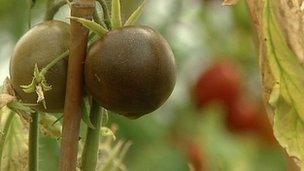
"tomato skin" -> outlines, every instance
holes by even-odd
[[[27,85],[31,83],[33,76],[34,68],[36,63],[40,70],[52,61],[56,57],[68,49],[69,39],[70,36],[68,24],[60,21],[52,20],[39,24],[31,29],[26,33],[23,36],[17,43],[10,61],[10,76],[14,90],[19,98],[26,103],[37,104],[37,95],[35,92],[31,93],[25,93],[20,86],[23,85]],[[44,92],[47,108],[48,109],[44,109],[43,104],[38,104],[35,108],[39,111],[52,113],[63,112],[67,67],[67,60],[60,61],[47,72],[46,76],[46,82],[52,86],[52,90]]]
[[[194,88],[194,100],[198,108],[200,108],[205,106],[212,102],[218,102],[224,105],[228,106],[239,96],[241,88],[241,73],[239,69],[238,65],[237,65],[231,61],[225,60],[217,61],[212,64],[199,78]]]
[[[228,110],[227,117],[227,125],[230,130],[238,132],[238,131],[242,132],[243,131],[256,131],[258,128],[258,121],[259,109],[257,105],[253,103],[251,103],[243,98],[241,98],[234,101],[234,102],[230,107]]]
[[[96,42],[89,51],[85,66],[85,80],[87,88],[94,98],[104,107],[109,110],[131,118],[137,118],[153,111],[160,107],[167,99],[173,90],[176,79],[176,67],[173,53],[168,43],[161,35],[150,28],[145,26],[129,26],[110,31],[103,39]]]

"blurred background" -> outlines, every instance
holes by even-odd
[[[270,124],[262,102],[260,74],[257,55],[254,42],[254,36],[245,2],[241,1],[235,6],[231,7],[221,6],[221,0],[149,0],[139,24],[148,25],[160,32],[168,40],[172,47],[175,55],[178,71],[178,77],[175,89],[168,101],[158,110],[151,114],[136,120],[130,120],[114,114],[110,114],[110,123],[116,123],[119,127],[116,133],[117,138],[130,140],[132,144],[124,160],[126,167],[131,171],[184,171],[188,170],[201,171],[217,170],[224,171],[290,171],[297,170],[296,166],[287,156],[284,151],[277,143],[273,136]],[[29,7],[27,0],[0,0],[0,82],[3,82],[9,71],[9,60],[16,42],[28,29]],[[41,147],[48,147],[48,151],[40,150],[41,157],[40,170],[57,170],[59,150],[55,140],[41,136]],[[45,0],[38,0],[31,12],[32,25],[41,22],[45,8]],[[141,4],[142,0],[121,0],[124,20]],[[68,22],[67,17],[69,13],[68,7],[64,5],[55,18]]]

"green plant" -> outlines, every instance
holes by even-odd
[[[105,1],[101,0],[96,1],[101,5],[103,15],[99,15],[95,6],[95,0],[64,1],[46,0],[47,6],[43,22],[32,28],[18,41],[11,59],[10,72],[10,77],[5,84],[4,89],[1,93],[0,108],[7,106],[12,112],[6,121],[5,132],[9,127],[15,112],[26,119],[29,128],[24,129],[29,132],[28,143],[29,151],[27,157],[29,170],[34,171],[39,170],[39,143],[40,131],[45,135],[61,139],[61,148],[60,171],[73,171],[78,167],[84,171],[91,171],[97,169],[106,170],[113,168],[123,167],[122,160],[131,143],[120,141],[103,161],[101,165],[99,161],[100,137],[109,136],[115,137],[110,128],[106,128],[108,113],[101,105],[113,111],[125,111],[121,114],[132,114],[140,115],[151,112],[160,106],[168,97],[172,91],[175,83],[175,65],[173,53],[165,39],[158,33],[147,27],[138,27],[132,26],[140,16],[143,9],[144,2],[133,12],[123,25],[122,21],[120,0],[111,0],[111,14]],[[88,65],[95,60],[99,60],[99,55],[106,56],[108,62],[100,67],[110,67],[114,64],[122,66],[116,70],[117,74],[111,73],[118,80],[122,77],[128,77],[130,82],[135,82],[138,74],[144,73],[140,79],[147,79],[143,84],[133,87],[132,93],[140,96],[129,96],[136,104],[127,109],[123,105],[122,109],[116,110],[116,107],[111,107],[93,91],[100,88],[88,77],[87,82],[88,93],[84,93],[86,88],[83,83],[84,78],[90,70],[88,66],[84,73],[84,62]],[[136,62],[141,55],[143,64],[134,66],[129,63],[129,68],[124,68],[116,54],[110,56],[117,48],[124,49],[123,53],[136,54],[124,56]],[[53,19],[59,8],[68,3],[71,10],[71,25]],[[81,142],[82,152],[80,156],[81,165],[77,165],[78,145],[81,119],[87,124],[87,131],[85,141]],[[112,92],[128,89],[128,83],[119,88],[115,88],[115,82],[108,82],[106,86],[111,86]],[[99,48],[101,42],[108,53],[97,50],[96,59],[91,51]],[[46,113],[61,113],[63,112],[62,132],[60,118]],[[110,77],[109,73],[103,73],[98,65],[96,72],[104,77]],[[127,69],[138,68],[136,75],[128,75]],[[30,12],[37,1],[31,0],[29,4]],[[141,52],[129,48],[133,46],[138,49],[147,49]],[[123,43],[126,38],[131,42],[130,46]],[[86,62],[87,50],[89,48],[89,57]],[[111,40],[104,46],[104,41],[109,39]],[[112,40],[121,42],[115,44]],[[107,98],[114,98],[109,94]],[[28,23],[31,28],[31,19]],[[107,46],[113,47],[107,50]],[[152,92],[151,96],[146,94]],[[4,145],[5,138],[2,139]],[[131,39],[136,40],[132,43]],[[142,71],[143,67],[147,70]],[[119,95],[124,96],[124,93]]]

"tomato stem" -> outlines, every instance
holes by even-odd
[[[52,61],[46,66],[41,70],[41,74],[44,76],[50,68],[51,68],[55,65],[61,60],[67,57],[68,57],[69,53],[69,50],[67,50],[61,54]]]
[[[0,169],[1,171],[1,166],[2,158],[3,150],[7,136],[9,129],[15,113],[12,111],[10,111],[6,120],[4,124],[3,130],[2,131],[2,135],[0,141]]]
[[[39,131],[38,133],[39,125],[39,113],[37,112],[33,113],[32,114],[32,122],[30,122],[29,135],[29,156],[28,161],[29,159],[28,168],[31,171],[37,171],[38,169],[38,143]]]
[[[60,162],[60,171],[76,171],[76,166],[77,160],[79,135],[80,129],[80,124],[82,113],[82,104],[84,84],[83,81],[84,64],[87,48],[88,36],[89,30],[84,27],[79,23],[71,19],[71,24],[70,31],[71,35],[70,40],[68,68],[67,76],[66,93],[64,111],[63,125],[62,134],[61,149]],[[71,16],[76,17],[91,19],[95,8],[95,0],[74,0],[71,4]]]
[[[95,129],[88,127],[87,129],[87,133],[84,148],[82,154],[82,161],[81,165],[82,171],[94,171],[96,168],[98,156],[98,152],[100,135],[100,128],[102,124],[102,117],[101,108],[95,100],[93,100],[92,108],[91,111],[90,115],[90,119]]]

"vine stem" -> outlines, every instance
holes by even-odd
[[[83,83],[83,79],[84,63],[86,54],[89,30],[84,27],[79,23],[75,21],[71,20],[70,33],[71,33],[70,42],[70,50],[68,64],[67,80],[64,113],[62,134],[60,162],[60,171],[76,171],[76,168],[79,136],[82,106],[83,92],[84,87]],[[71,4],[71,16],[84,18],[91,19],[95,8],[95,0],[74,0]]]
[[[28,169],[31,171],[37,171],[38,169],[38,139],[39,135],[38,131],[39,127],[38,121],[39,123],[39,113],[37,112],[33,113],[32,114],[32,122],[30,123],[29,134],[29,158]]]
[[[96,168],[98,157],[99,142],[100,136],[100,128],[102,124],[102,116],[101,109],[97,102],[94,99],[93,102],[92,107],[90,115],[90,119],[95,128],[96,129],[93,129],[89,127],[87,129],[87,133],[84,148],[82,154],[82,160],[81,167],[82,171],[92,171],[96,170]]]
[[[47,71],[55,65],[61,60],[67,57],[68,57],[69,53],[69,50],[67,50],[59,56],[57,57],[52,61],[45,67],[41,70],[41,74],[44,75],[48,72]]]
[[[12,111],[10,111],[6,120],[2,131],[2,135],[0,141],[0,171],[1,169],[1,164],[2,160],[3,150],[7,136],[10,126],[14,116],[14,112]]]

